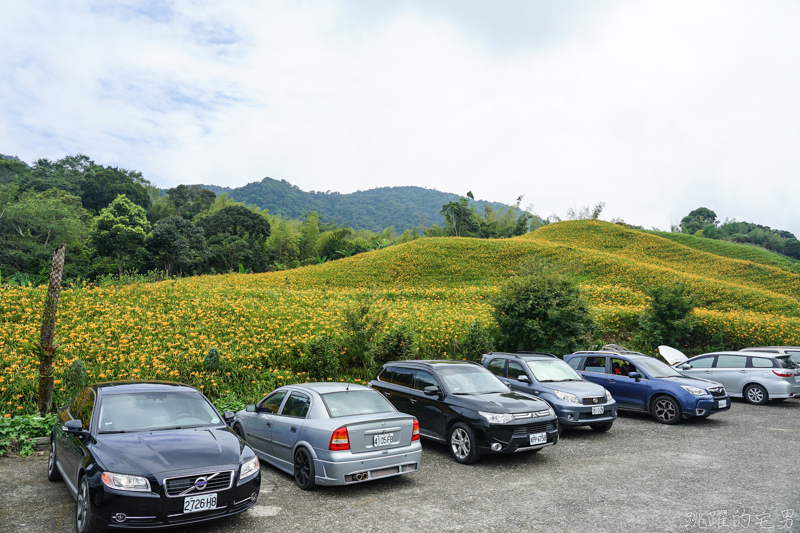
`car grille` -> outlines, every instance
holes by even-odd
[[[228,489],[232,485],[233,471],[224,471],[222,472],[214,472],[176,478],[165,479],[165,492],[168,497],[176,497],[211,492]],[[195,482],[200,478],[206,478],[207,484],[203,490],[198,490],[195,486]]]
[[[513,436],[518,437],[526,436],[532,434],[555,430],[556,428],[555,424],[552,420],[548,422],[545,422],[534,424],[519,426],[514,429]]]
[[[583,400],[583,404],[586,405],[595,405],[602,404],[606,403],[606,398],[602,396],[598,397],[584,397]]]
[[[724,387],[712,387],[707,389],[712,396],[717,397],[723,397],[727,395],[725,390]]]

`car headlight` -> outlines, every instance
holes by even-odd
[[[514,420],[513,415],[506,413],[496,413],[478,412],[478,414],[486,419],[488,423],[495,424],[504,424]]]
[[[132,475],[119,474],[108,472],[104,472],[102,476],[102,480],[105,485],[113,489],[120,490],[129,491],[150,492],[150,485],[148,480],[144,477]]]
[[[556,390],[553,390],[557,397],[563,401],[570,403],[576,403],[576,404],[580,403],[577,396],[573,394]]]
[[[607,402],[609,402],[613,401],[613,398],[611,394],[607,389],[605,392]]]
[[[244,479],[250,476],[258,471],[260,467],[259,461],[257,457],[253,457],[253,458],[249,460],[242,464],[240,475],[240,480]]]
[[[554,407],[550,407],[549,409],[551,417],[552,416],[556,416],[556,413],[553,408]]]
[[[703,396],[708,394],[709,393],[705,390],[700,388],[690,386],[682,385],[681,387],[688,392],[693,395],[698,396]]]

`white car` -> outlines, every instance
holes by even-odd
[[[729,351],[709,353],[690,358],[678,350],[667,346],[659,346],[659,352],[673,367],[686,376],[709,379],[720,383],[725,386],[730,396],[743,398],[750,404],[764,404],[770,400],[782,401],[788,398],[800,398],[800,369],[788,354],[751,351]]]

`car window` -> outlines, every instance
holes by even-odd
[[[508,361],[508,378],[518,380],[520,376],[527,376],[525,371],[521,364],[513,361]]]
[[[797,368],[797,364],[788,356],[784,356],[786,357],[779,357],[775,358],[779,365],[783,368]]]
[[[624,359],[612,358],[611,361],[611,373],[617,375],[628,376],[632,372],[638,372],[634,364]]]
[[[528,361],[527,363],[536,380],[540,382],[582,381],[584,379],[569,366],[560,360],[555,359],[548,361]]]
[[[390,383],[392,378],[392,374],[396,368],[393,367],[387,367],[382,369],[376,378],[377,380],[385,382]]]
[[[214,408],[206,398],[198,392],[156,391],[139,392],[105,395],[99,405],[97,426],[100,433],[117,433],[160,430],[217,425],[222,422]]]
[[[81,404],[89,397],[92,392],[90,388],[86,388],[79,392],[74,399],[69,408],[69,413],[72,419],[76,420],[80,419],[80,414]]]
[[[574,369],[578,369],[580,362],[583,359],[580,357],[575,357],[570,359],[566,362]]]
[[[393,374],[392,383],[398,385],[410,388],[414,388],[413,387],[414,370],[412,369],[399,367],[395,369]]]
[[[772,359],[759,357],[751,357],[751,363],[752,367],[757,368],[769,368],[773,367]]]
[[[79,418],[82,422],[83,428],[88,430],[90,427],[91,419],[95,401],[95,395],[93,389],[87,389],[88,393],[85,398],[80,407]]]
[[[305,418],[307,414],[310,404],[310,398],[306,395],[295,391],[291,393],[290,397],[286,401],[280,415],[287,416]]]
[[[734,355],[719,355],[717,357],[716,368],[746,368],[746,357],[742,356]]]
[[[713,356],[709,357],[703,357],[695,359],[689,361],[693,368],[711,368],[713,364],[714,360]]]
[[[468,364],[462,365],[448,365],[437,368],[437,372],[447,387],[453,394],[460,395],[491,393],[506,393],[510,391],[496,376],[480,366]]]
[[[273,413],[277,413],[280,407],[280,406],[288,392],[289,391],[278,391],[271,394],[264,399],[259,406],[260,409]]]
[[[376,391],[372,390],[356,390],[354,391],[348,391],[329,393],[321,395],[322,399],[332,418],[355,415],[379,413],[391,413],[396,411],[392,404]]]
[[[488,370],[494,374],[500,376],[504,375],[505,364],[505,360],[501,358],[496,358],[491,361],[487,367]]]
[[[583,371],[598,373],[606,373],[606,357],[587,357],[585,366]]]
[[[434,376],[432,373],[422,370],[417,370],[415,378],[415,389],[422,391],[428,386],[439,386],[438,380]]]

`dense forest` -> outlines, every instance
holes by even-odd
[[[231,188],[206,185],[201,186],[218,194],[227,194],[233,200],[268,210],[271,214],[297,220],[312,211],[319,213],[322,220],[350,226],[355,229],[366,229],[378,232],[389,226],[400,232],[409,229],[444,224],[444,219],[440,212],[442,205],[459,199],[459,195],[413,186],[379,188],[347,194],[332,192],[306,192],[284,180],[265,178],[259,182],[254,182],[238,188]],[[494,211],[506,210],[509,206],[501,203],[479,200],[472,202],[477,211],[484,212],[487,208]]]
[[[356,229],[347,221],[328,220],[311,207],[294,218],[241,202],[198,185],[181,185],[163,192],[142,177],[140,172],[100,165],[87,156],[80,154],[53,161],[41,159],[29,165],[12,156],[0,156],[0,283],[37,284],[45,278],[55,249],[63,241],[67,246],[65,277],[66,281],[89,280],[135,272],[171,276],[238,271],[266,272],[328,261],[429,236],[469,236],[483,238],[500,238],[523,234],[543,221],[519,209],[519,199],[515,207],[476,202],[470,192],[466,198],[413,187],[396,188],[414,193],[435,193],[450,202],[436,206],[442,224],[416,225],[398,233],[390,223],[378,231]],[[420,197],[393,194],[393,210],[420,201]],[[364,210],[377,213],[379,201]],[[288,191],[300,191],[286,183]],[[377,198],[387,190],[378,190]]]

